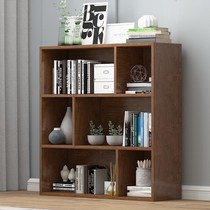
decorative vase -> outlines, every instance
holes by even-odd
[[[64,165],[62,170],[60,172],[61,177],[63,181],[63,182],[67,182],[68,180],[69,170],[67,166],[65,165]]]
[[[65,136],[65,143],[68,144],[72,144],[72,120],[71,107],[67,107],[67,109],[65,115],[63,119],[60,127],[63,132]]]
[[[58,45],[64,45],[65,43],[65,23],[61,22],[59,27],[58,38]]]
[[[55,144],[64,144],[65,142],[65,136],[63,132],[60,128],[54,128],[52,132],[49,134],[48,138],[50,142],[50,143]]]
[[[149,168],[145,168],[137,167],[136,170],[136,186],[146,187],[150,187],[151,185],[151,169]]]
[[[69,176],[68,174],[68,178],[71,182],[75,182],[75,180],[76,176],[75,171],[73,167],[70,171]]]
[[[76,19],[75,20],[75,25],[73,35],[73,44],[76,45],[80,45],[81,43],[81,25],[82,19],[78,19],[80,18]]]
[[[105,181],[104,184],[104,194],[107,195],[113,196],[116,195],[116,182],[114,181]]]

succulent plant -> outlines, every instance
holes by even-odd
[[[113,121],[109,121],[108,123],[109,131],[109,135],[122,135],[122,130],[123,130],[121,126],[120,125],[116,126],[111,122]]]
[[[96,126],[93,122],[92,119],[89,124],[90,128],[90,135],[103,135],[103,129],[102,125],[99,125],[97,128]]]

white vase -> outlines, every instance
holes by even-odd
[[[65,136],[65,143],[68,144],[72,144],[72,120],[71,107],[67,107],[67,109],[65,115],[63,119],[60,127],[63,132]]]

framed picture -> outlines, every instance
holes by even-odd
[[[99,2],[97,3],[87,3],[83,4],[83,16],[82,31],[81,36],[82,40],[82,44],[103,44],[105,40],[106,28],[107,20],[108,2]]]
[[[107,24],[106,31],[106,35],[105,42],[106,44],[119,43],[126,43],[127,36],[127,32],[129,28],[134,28],[135,24],[136,23],[133,22],[129,23],[121,23],[111,24]]]

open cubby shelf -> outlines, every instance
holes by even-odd
[[[132,200],[140,200],[151,201],[181,199],[181,83],[181,44],[153,43],[147,43],[123,44],[110,44],[75,46],[50,46],[40,47],[40,194],[45,195],[54,195],[78,197]],[[98,60],[103,63],[114,63],[114,94],[52,94],[52,80],[53,76],[52,72],[54,60],[73,59],[87,59]],[[110,146],[106,143],[99,146],[93,146],[88,144],[87,137],[89,130],[89,121],[93,120],[96,124],[100,124],[104,125],[104,133],[108,132],[107,122],[111,120],[115,123],[124,125],[124,111],[131,110],[147,112],[151,112],[152,117],[151,140],[151,147],[134,147]],[[82,194],[53,191],[52,187],[52,183],[60,179],[60,171],[65,163],[70,168],[75,168],[77,164],[94,164],[108,166],[111,162],[116,164],[116,196]],[[148,159],[152,160],[151,177],[151,197],[127,197],[127,186],[135,185],[135,172],[138,160]],[[148,72],[148,77],[151,77],[152,91],[148,94],[125,94],[126,87],[126,83],[131,82],[130,72],[131,68],[138,64],[145,66]],[[68,106],[71,106],[72,116],[72,145],[63,144],[59,145],[54,145],[49,142],[48,137],[54,127],[59,127]]]

